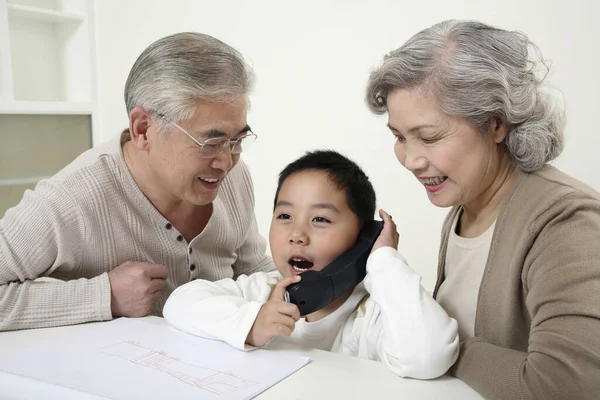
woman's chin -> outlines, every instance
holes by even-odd
[[[427,192],[427,195],[430,201],[434,206],[442,208],[453,207],[451,206],[457,205],[455,204],[457,203],[447,196],[442,195],[444,194],[438,193],[433,193]]]

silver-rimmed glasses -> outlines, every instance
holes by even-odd
[[[149,111],[155,114],[174,126],[201,147],[201,155],[206,158],[210,158],[218,156],[222,151],[229,147],[232,154],[239,154],[247,150],[253,144],[257,137],[257,135],[250,130],[249,130],[242,136],[232,140],[227,138],[223,138],[219,137],[206,139],[204,142],[200,142],[195,138],[186,130],[176,123],[168,118],[163,114],[150,109]]]

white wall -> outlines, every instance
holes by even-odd
[[[343,152],[361,164],[374,182],[380,206],[389,211],[397,222],[401,236],[400,248],[414,268],[423,276],[425,285],[431,287],[435,280],[440,225],[447,210],[434,207],[428,201],[423,188],[396,160],[393,153],[393,139],[385,126],[386,118],[371,116],[363,102],[364,88],[370,69],[379,62],[386,52],[397,47],[419,30],[445,19],[476,19],[508,29],[522,29],[539,45],[545,56],[553,61],[549,82],[562,90],[567,103],[568,121],[566,150],[556,165],[600,190],[600,179],[596,155],[600,145],[598,130],[600,79],[598,74],[600,26],[596,19],[599,7],[594,0],[566,2],[562,0],[444,1],[391,1],[378,0],[360,1],[308,0],[295,2],[258,0],[253,1],[141,0],[99,0],[97,4],[97,23],[100,131],[95,136],[96,144],[118,133],[127,123],[123,95],[123,88],[129,69],[140,52],[153,41],[163,36],[180,31],[198,31],[216,36],[240,50],[255,69],[257,79],[248,121],[260,138],[244,158],[251,167],[254,178],[257,202],[256,211],[260,231],[267,236],[277,172],[307,149],[330,147]]]

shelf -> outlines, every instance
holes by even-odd
[[[53,114],[60,115],[91,115],[93,110],[93,104],[88,102],[80,102],[42,101],[37,102],[29,101],[22,101],[4,102],[0,101],[0,114],[18,114],[41,115]]]
[[[7,209],[18,204],[26,190],[33,189],[40,181],[51,177],[92,146],[92,130],[97,127],[96,56],[94,14],[95,0],[0,0],[0,219]]]
[[[24,185],[35,184],[41,180],[46,179],[48,179],[48,177],[44,176],[40,177],[30,177],[26,178],[4,179],[0,179],[0,187],[7,186]]]
[[[39,20],[37,21],[54,22],[80,22],[84,20],[84,16],[79,14],[68,12],[59,11],[41,8],[8,3],[7,8],[9,17],[18,17]]]

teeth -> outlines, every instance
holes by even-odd
[[[294,265],[292,265],[292,268],[297,271],[305,271],[311,269],[309,268],[301,268]]]
[[[207,182],[212,183],[214,183],[218,181],[218,179],[210,178],[203,178],[201,177],[200,179]]]
[[[426,185],[433,185],[431,186],[437,185],[441,183],[447,179],[448,178],[444,176],[442,177],[429,178],[421,179],[421,182]]]
[[[289,263],[292,267],[294,270],[302,272],[310,269],[313,267],[313,263],[303,258],[290,258]],[[305,265],[308,264],[308,267],[306,268],[301,267],[300,265]]]

